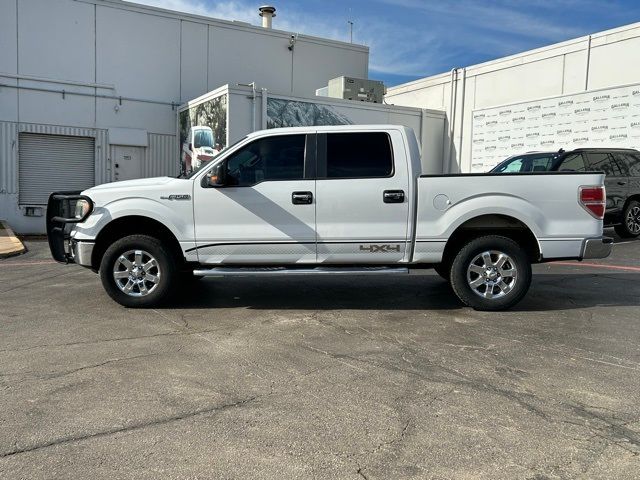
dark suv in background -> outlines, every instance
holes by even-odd
[[[490,171],[494,173],[506,173],[548,171],[601,171],[606,174],[605,181],[607,197],[607,203],[604,226],[614,226],[617,233],[622,237],[637,237],[640,233],[640,152],[632,149],[581,148],[569,151],[562,150],[555,152],[534,152],[512,156],[499,164]]]

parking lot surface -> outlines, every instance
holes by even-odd
[[[537,265],[530,294],[513,311],[483,314],[460,306],[447,284],[437,276],[235,279],[206,279],[187,289],[167,308],[131,311],[112,302],[103,291],[97,275],[79,267],[54,264],[44,241],[26,241],[28,254],[0,261],[0,478],[190,478],[285,478],[354,479],[431,478],[543,479],[568,478],[637,479],[640,471],[640,242],[617,243],[612,256],[604,261]]]

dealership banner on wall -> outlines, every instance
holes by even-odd
[[[552,151],[591,147],[635,148],[640,150],[640,84],[575,94],[473,111],[472,140],[472,172],[487,171],[509,156],[534,151]]]

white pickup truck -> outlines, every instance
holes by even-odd
[[[412,130],[404,127],[375,125],[273,129],[252,133],[220,153],[215,160],[185,178],[151,178],[100,185],[84,191],[53,193],[48,203],[47,224],[51,252],[57,261],[77,263],[99,273],[105,289],[114,300],[127,307],[146,307],[158,303],[178,288],[182,280],[206,277],[329,274],[368,275],[416,273],[432,267],[449,282],[462,303],[480,310],[506,310],[524,297],[531,283],[531,263],[568,259],[603,258],[610,254],[612,240],[602,235],[605,195],[603,173],[543,172],[509,174],[421,175],[420,151]]]

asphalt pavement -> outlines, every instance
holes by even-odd
[[[50,259],[45,241],[26,241],[29,252],[0,262],[0,478],[182,479],[219,478],[281,479],[288,478],[355,479],[453,478],[458,479],[638,479],[640,467],[640,240],[615,244],[613,256],[602,261],[537,265],[530,294],[512,312],[484,313],[461,307],[448,285],[437,276],[249,278],[206,279],[181,292],[179,299],[162,309],[128,310],[111,301],[103,291],[97,275],[80,267],[60,265]]]

